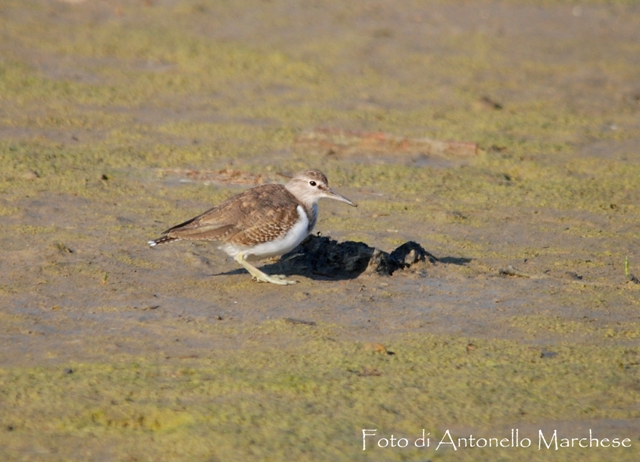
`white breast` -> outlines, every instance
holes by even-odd
[[[300,218],[293,227],[283,236],[273,241],[263,243],[259,244],[252,248],[243,248],[228,244],[218,247],[234,258],[240,252],[245,252],[246,260],[258,260],[280,255],[284,254],[294,249],[308,235],[309,229],[309,220],[302,206],[298,205],[296,209]]]

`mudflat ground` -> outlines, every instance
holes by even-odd
[[[441,2],[339,1],[68,1],[4,0],[0,5],[0,452],[1,460],[90,461],[315,461],[640,460],[640,286],[634,274],[640,275],[640,7],[636,2],[490,1]],[[287,180],[278,174],[321,167],[334,189],[360,204],[357,210],[333,201],[322,201],[317,231],[339,241],[361,241],[386,251],[413,240],[440,259],[436,265],[419,264],[388,277],[292,274],[299,284],[286,287],[258,283],[212,245],[181,243],[150,250],[145,241],[251,185]],[[419,138],[478,143],[478,154],[470,157],[428,155],[418,149],[312,149],[300,139],[326,129],[369,137],[378,131],[415,144]],[[565,439],[589,437],[625,442],[628,447],[561,447]],[[440,445],[471,436],[485,439],[486,448]],[[392,436],[407,439],[408,448],[378,447]],[[540,447],[540,431],[549,442],[555,430],[559,449]],[[362,429],[376,429],[363,452]],[[424,428],[429,447],[414,447]],[[515,448],[512,429],[524,443]],[[510,439],[498,448],[490,439]]]

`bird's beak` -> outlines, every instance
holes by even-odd
[[[325,193],[325,197],[347,203],[348,204],[354,207],[357,207],[357,204],[354,204],[352,201],[328,188],[324,191]]]

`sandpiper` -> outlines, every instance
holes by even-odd
[[[318,170],[312,169],[299,172],[286,184],[267,184],[250,189],[230,198],[200,215],[165,231],[162,237],[147,242],[151,247],[179,240],[200,240],[219,242],[219,248],[235,259],[240,264],[257,280],[282,285],[292,284],[296,282],[275,275],[269,276],[248,262],[285,254],[295,248],[313,229],[316,223],[318,214],[318,199],[325,198],[338,200],[353,206],[357,206],[353,202],[330,189],[325,175]]]

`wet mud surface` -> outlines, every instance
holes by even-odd
[[[5,460],[484,460],[637,460],[640,456],[640,254],[638,244],[640,189],[640,8],[632,2],[462,2],[397,3],[389,2],[82,2],[8,1],[0,5],[0,455]],[[152,250],[145,243],[162,231],[257,183],[286,182],[286,175],[305,168],[321,168],[334,190],[358,203],[357,209],[321,201],[317,234],[282,259],[262,262],[263,270],[299,281],[287,287],[259,283],[212,244],[180,242]],[[503,437],[516,428],[537,445],[538,430],[570,437],[630,438],[630,448],[571,448],[541,451],[521,448],[434,449],[443,435]],[[377,428],[380,437],[431,434],[432,447],[362,450],[362,428]]]

